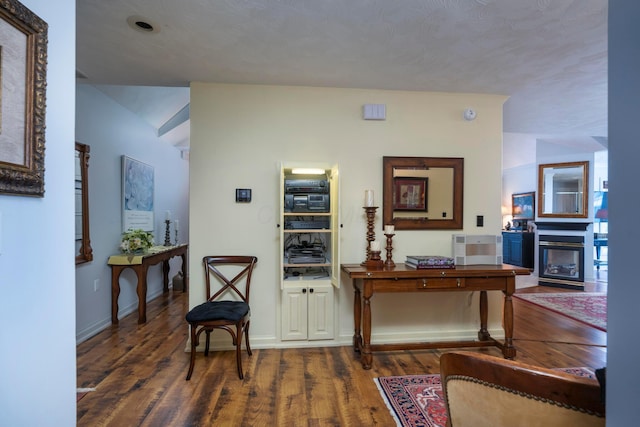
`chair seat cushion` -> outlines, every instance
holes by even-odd
[[[249,313],[249,306],[246,302],[240,301],[208,301],[195,307],[188,312],[185,319],[190,323],[195,322],[226,320],[237,322]]]

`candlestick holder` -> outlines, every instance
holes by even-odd
[[[175,241],[174,243],[176,247],[178,244],[178,229],[176,228],[174,228],[175,237]]]
[[[375,235],[374,226],[376,210],[379,208],[377,207],[370,207],[362,207],[365,209],[367,220],[366,248],[366,256],[365,261],[362,262],[361,265],[365,265],[371,258],[370,243],[375,240]]]
[[[395,267],[395,264],[392,258],[392,249],[393,251],[392,239],[395,234],[396,233],[388,234],[384,233],[387,239],[386,252],[386,257],[385,266],[389,268],[394,267]]]
[[[167,219],[163,222],[165,222],[165,235],[164,246],[171,246],[170,235],[170,225],[171,221],[168,219]]]
[[[384,267],[384,263],[380,257],[381,251],[377,251],[371,250],[369,252],[370,258],[364,264],[366,268],[371,269],[380,269]]]

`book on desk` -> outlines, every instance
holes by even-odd
[[[406,259],[405,264],[411,267],[418,269],[446,269],[455,268],[455,263],[454,259],[450,257],[440,256],[427,256],[407,256]]]

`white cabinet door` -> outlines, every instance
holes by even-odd
[[[306,287],[287,287],[282,292],[282,340],[306,340],[308,336],[307,311],[307,291]]]
[[[334,306],[333,302],[334,298],[334,291],[332,285],[317,285],[309,288],[308,293],[308,339],[313,340],[334,339]]]

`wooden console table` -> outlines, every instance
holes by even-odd
[[[511,297],[515,290],[515,275],[530,275],[529,269],[510,265],[485,265],[457,266],[453,269],[417,269],[401,264],[389,269],[369,269],[358,264],[345,264],[340,267],[352,280],[355,293],[354,304],[354,325],[355,331],[353,339],[354,350],[360,353],[361,361],[364,369],[370,369],[372,362],[372,352],[390,350],[476,347],[495,346],[501,349],[505,358],[514,358],[517,352],[513,344],[513,309]],[[384,344],[371,344],[371,298],[376,293],[419,292],[459,292],[462,291],[480,291],[480,328],[477,341],[458,341]],[[491,337],[487,329],[488,309],[487,290],[502,291],[504,295],[503,324],[505,335],[504,344]]]
[[[188,244],[181,244],[183,245],[165,247],[163,246],[155,246],[149,249],[148,253],[138,255],[132,254],[125,254],[113,255],[109,257],[108,264],[111,268],[112,276],[112,324],[118,324],[118,300],[120,292],[119,278],[123,270],[127,268],[133,269],[137,276],[138,314],[138,324],[146,323],[147,272],[149,267],[162,262],[163,280],[163,291],[168,292],[169,274],[169,260],[176,256],[182,256],[182,271],[184,279],[184,293],[188,288],[188,275],[187,270]]]

